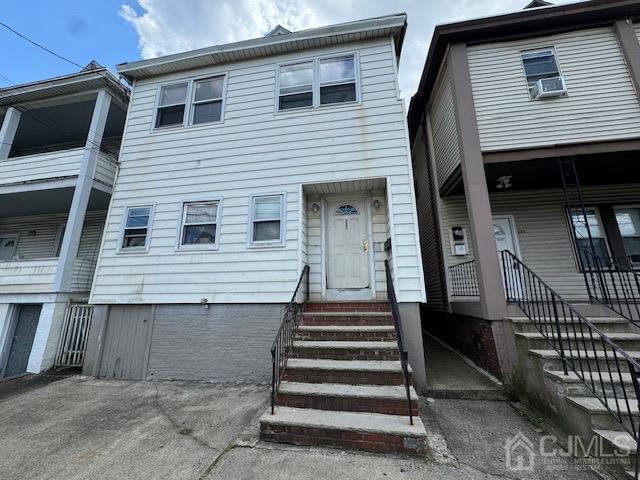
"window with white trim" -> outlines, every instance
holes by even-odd
[[[327,104],[349,102],[356,102],[355,60],[353,55],[348,56],[320,59],[319,63],[320,73],[320,104]]]
[[[255,246],[267,246],[284,244],[284,194],[257,196],[252,197],[250,225],[250,245]]]
[[[609,257],[606,235],[602,225],[598,209],[594,207],[585,207],[584,213],[582,209],[571,211],[571,219],[575,234],[576,240],[576,246],[581,268],[586,269],[594,265],[593,255],[602,259],[608,259]],[[593,252],[589,236],[589,232],[593,241]]]
[[[556,57],[555,52],[553,48],[541,49],[521,52],[521,56],[527,82],[530,90],[532,89],[538,80],[550,78],[557,78],[561,76]]]
[[[150,227],[152,212],[152,206],[140,206],[136,207],[126,207],[125,220],[122,236],[121,249],[146,249],[148,245],[150,233]]]
[[[218,229],[219,201],[208,201],[204,202],[189,202],[183,204],[183,210],[180,234],[180,247],[199,246],[206,246],[213,247],[217,245],[218,233]]]
[[[311,60],[280,65],[278,73],[278,99],[277,106],[278,110],[284,110],[344,103],[352,103],[357,101],[356,54],[331,56]]]
[[[194,81],[194,92],[192,104],[192,116],[191,123],[195,125],[205,123],[221,121],[222,111],[223,88],[224,82],[224,75],[215,77]]]
[[[170,126],[182,125],[184,124],[188,87],[188,82],[161,86],[155,123],[155,128]]]
[[[630,260],[635,269],[640,265],[640,207],[636,206],[622,206],[618,207],[614,207],[615,218],[622,240],[626,257]]]

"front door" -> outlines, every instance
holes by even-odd
[[[21,305],[19,309],[10,340],[6,362],[4,370],[0,375],[0,377],[8,378],[26,373],[29,359],[37,328],[41,310],[41,305]]]
[[[358,297],[357,292],[370,289],[370,248],[367,204],[366,199],[342,198],[333,200],[327,201],[327,290],[341,291],[345,299]]]
[[[512,217],[493,217],[493,223],[494,233],[498,252],[505,250],[509,251],[514,255],[519,258],[519,249],[517,243],[517,231]],[[513,285],[512,297],[521,297],[521,283],[519,272],[510,273],[509,277]],[[503,284],[506,290],[504,275],[504,267],[502,263],[502,255],[499,255],[501,274],[503,278]],[[509,261],[510,268],[515,268],[518,266]]]

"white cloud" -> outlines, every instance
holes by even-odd
[[[120,15],[135,28],[139,38],[139,47],[142,58],[150,58],[212,45],[220,44],[262,36],[278,23],[293,31],[404,11],[408,14],[408,29],[403,48],[400,70],[400,86],[404,97],[408,100],[415,91],[424,64],[433,29],[436,24],[518,10],[530,0],[323,0],[180,0],[137,0],[137,4],[126,3],[121,6]]]

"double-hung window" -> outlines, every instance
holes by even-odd
[[[188,82],[175,84],[161,86],[156,116],[155,125],[156,128],[169,126],[184,125],[188,86]]]
[[[218,243],[218,229],[219,201],[207,201],[205,202],[192,202],[183,204],[182,222],[180,233],[180,247],[194,246],[204,246],[215,247]]]
[[[622,207],[614,207],[614,214],[624,247],[625,254],[629,259],[634,268],[640,267],[640,207],[634,206],[626,206]]]
[[[308,107],[313,105],[313,93],[314,61],[305,62],[281,66],[279,74],[279,110],[304,107]]]
[[[250,245],[255,246],[276,246],[284,244],[284,194],[279,194],[275,195],[255,196],[251,197],[251,207],[249,241]]]
[[[216,77],[194,81],[194,96],[192,104],[192,116],[191,123],[195,125],[203,123],[216,122],[221,120],[224,76],[218,76]]]
[[[594,266],[593,254],[604,262],[608,261],[609,256],[606,237],[600,218],[598,210],[593,207],[587,207],[583,210],[571,210],[571,219],[575,234],[576,240],[576,246],[581,268],[587,270]],[[593,243],[593,252],[591,241],[592,239]],[[591,240],[589,238],[589,233],[591,234]]]
[[[553,48],[548,48],[544,49],[521,52],[521,57],[530,94],[533,95],[534,87],[539,80],[552,79],[558,80],[552,84],[558,83],[557,88],[564,88],[564,83],[562,79],[555,52]]]
[[[138,207],[127,207],[125,213],[125,220],[122,237],[121,246],[121,250],[144,250],[148,249],[150,235],[151,221],[153,208],[150,206],[140,206]]]
[[[355,68],[354,55],[323,59],[319,60],[320,70],[320,104],[327,104],[348,102],[352,102],[356,101],[356,89]]]
[[[356,54],[349,54],[332,57],[326,57],[283,65],[280,65],[278,73],[278,97],[277,106],[278,110],[284,110],[307,107],[314,107],[333,104],[357,102]]]

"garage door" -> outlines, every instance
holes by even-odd
[[[100,363],[99,376],[106,378],[143,379],[145,375],[152,329],[152,310],[150,306],[144,305],[140,306],[112,306],[109,311],[103,348]]]

